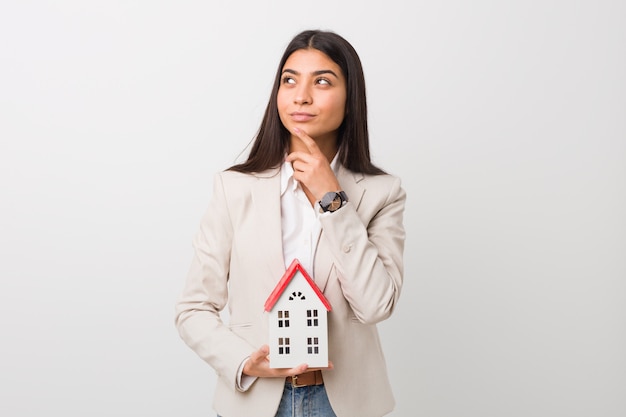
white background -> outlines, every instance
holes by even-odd
[[[408,194],[405,225],[407,230],[405,287],[395,316],[380,326],[397,401],[394,417],[551,417],[626,416],[626,4],[622,1],[316,1],[17,1],[1,0],[0,17],[0,416],[210,416],[215,373],[177,337],[173,308],[192,257],[191,241],[210,196],[213,173],[232,164],[257,131],[281,52],[295,33],[308,28],[332,29],[347,38],[360,53],[367,77],[374,162],[402,177]]]

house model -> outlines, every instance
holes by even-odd
[[[312,367],[328,367],[328,339],[327,314],[331,309],[330,304],[317,286],[304,269],[297,259],[295,258],[266,301],[264,308],[269,314],[269,336],[270,368],[289,368],[305,363]]]

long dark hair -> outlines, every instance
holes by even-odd
[[[373,164],[370,158],[365,81],[360,58],[351,44],[342,37],[332,32],[316,30],[307,30],[296,35],[288,45],[280,61],[269,101],[261,124],[246,161],[228,168],[230,170],[249,173],[262,171],[279,166],[283,162],[289,143],[290,133],[283,125],[278,114],[277,99],[282,70],[286,61],[293,52],[303,49],[315,49],[325,54],[340,67],[346,80],[347,95],[345,117],[339,128],[337,140],[339,162],[351,171],[376,175],[386,173]]]

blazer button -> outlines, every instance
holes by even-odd
[[[344,253],[346,253],[350,252],[351,248],[351,245],[344,245],[342,249],[343,249]]]

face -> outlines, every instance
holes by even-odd
[[[282,70],[281,81],[277,97],[278,112],[283,125],[292,133],[295,126],[301,129],[315,140],[336,139],[338,129],[344,119],[346,102],[346,83],[340,67],[325,54],[315,49],[302,49],[296,51],[289,56]]]

